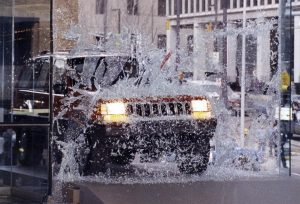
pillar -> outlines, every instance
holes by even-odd
[[[203,27],[199,24],[198,23],[194,23],[193,35],[194,41],[194,46],[193,65],[193,79],[195,80],[204,79],[204,73],[206,69],[206,60],[205,41],[205,35]]]
[[[262,30],[257,34],[257,70],[256,68],[257,78],[260,82],[261,81],[267,82],[270,78],[271,71],[270,62],[270,31],[268,28],[265,30],[260,29]],[[261,23],[261,24],[257,26],[263,26],[263,23]]]
[[[296,83],[300,83],[300,16],[294,16],[294,82]]]
[[[173,54],[175,53],[176,45],[176,27],[174,26],[168,25],[167,28],[167,32],[166,30],[167,36],[167,49],[168,53],[170,50]]]
[[[237,75],[236,66],[236,60],[237,42],[237,35],[232,32],[228,32],[234,34],[229,34],[227,37],[227,78],[229,82],[235,82],[236,80]],[[237,28],[236,27],[236,25],[232,23],[228,23],[228,28],[229,30]]]

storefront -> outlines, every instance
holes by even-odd
[[[49,96],[41,98],[37,97],[35,92],[41,89],[46,89],[49,93],[49,65],[43,74],[38,73],[45,70],[38,66],[27,67],[31,58],[37,55],[42,51],[50,51],[50,2],[42,0],[40,1],[14,1],[3,1],[0,3],[1,11],[0,23],[1,35],[1,55],[0,60],[1,64],[0,107],[0,153],[1,151],[0,172],[1,188],[8,189],[7,193],[29,199],[40,200],[45,197],[48,191],[48,136],[50,124],[49,111]],[[23,111],[22,107],[29,107],[31,108]],[[23,91],[30,88],[31,92],[25,92]],[[40,107],[36,107],[36,103],[40,103]]]
[[[58,169],[52,169],[52,165],[55,161],[52,158],[52,135],[60,131],[52,131],[53,119],[53,101],[54,94],[64,97],[67,95],[64,91],[59,89],[61,84],[57,86],[52,86],[56,73],[52,73],[53,69],[53,57],[52,59],[53,47],[57,52],[61,49],[68,50],[71,48],[86,51],[80,48],[88,42],[90,47],[95,47],[96,43],[89,40],[82,42],[82,38],[77,36],[78,29],[81,28],[81,32],[88,30],[86,26],[91,26],[96,29],[97,27],[95,22],[89,23],[81,22],[82,14],[78,4],[71,4],[72,1],[56,1],[55,8],[55,15],[52,16],[53,12],[53,8],[52,1],[44,0],[32,0],[26,1],[18,0],[4,1],[0,1],[0,114],[0,189],[5,189],[6,195],[16,196],[31,200],[41,201],[53,192],[53,179],[52,175],[56,176]],[[293,93],[296,97],[298,79],[292,78],[299,75],[298,70],[294,65],[299,67],[299,59],[294,54],[293,48],[295,47],[295,53],[299,52],[299,40],[296,36],[299,31],[299,19],[296,11],[294,16],[289,1],[280,1],[279,6],[279,18],[276,18],[275,26],[279,25],[277,33],[272,35],[278,35],[279,43],[278,48],[278,52],[273,55],[278,58],[277,74],[272,72],[273,79],[269,84],[265,84],[270,91],[266,94],[261,90],[250,92],[249,91],[248,96],[252,94],[252,101],[263,99],[269,100],[264,95],[269,94],[271,98],[278,102],[275,107],[263,107],[259,106],[248,107],[250,111],[260,111],[258,107],[262,110],[260,115],[251,118],[253,113],[249,112],[241,115],[241,108],[240,97],[240,90],[237,97],[239,101],[235,101],[239,106],[232,115],[228,114],[233,109],[233,106],[218,116],[218,123],[224,122],[224,129],[220,128],[216,128],[220,131],[216,133],[221,135],[223,130],[229,134],[235,132],[237,135],[239,147],[249,147],[254,143],[253,152],[262,150],[265,151],[265,147],[261,147],[262,143],[269,150],[275,149],[272,153],[272,160],[277,164],[273,164],[276,170],[276,174],[286,176],[291,175],[293,165],[291,162],[291,137],[295,127],[292,122],[292,110],[288,107],[292,107]],[[146,43],[141,43],[140,35],[136,35],[128,34],[130,29],[120,29],[120,23],[128,23],[128,19],[133,19],[135,12],[125,15],[134,15],[123,22],[120,16],[124,10],[115,8],[110,10],[112,16],[110,20],[114,23],[112,27],[104,23],[104,34],[108,36],[107,45],[112,46],[119,46],[125,49],[125,45],[130,48],[128,53],[135,52],[136,59],[146,53],[135,51],[149,45]],[[266,138],[260,143],[249,137],[256,134],[255,129],[259,128],[272,127],[274,117],[280,125],[280,133],[272,144],[266,142]],[[226,145],[222,144],[222,139],[209,146],[214,148],[215,152],[210,155],[211,159],[209,165],[215,165],[213,158],[222,158],[214,155],[220,153]],[[189,36],[189,54],[185,53],[188,58],[191,54],[195,59],[196,48],[201,50],[201,45],[205,46],[205,42],[200,42],[196,47],[197,40],[191,43],[195,37]],[[69,66],[74,66],[76,70],[79,64],[83,67],[82,60],[86,60],[81,55],[80,60],[70,60],[64,56],[65,64]],[[243,151],[240,150],[235,153],[240,156],[237,161],[244,169],[244,164],[248,162],[248,156],[243,155]],[[195,3],[186,5],[186,9],[189,8],[191,12],[200,12],[199,1],[190,1]],[[140,116],[146,116],[149,107],[149,115],[153,114],[155,105],[151,108],[145,103],[141,111]],[[169,103],[165,114],[170,117],[172,110],[180,115],[179,107],[174,108],[174,104]],[[227,131],[224,118],[229,120],[228,124],[233,121],[237,124],[234,130]],[[161,54],[162,49],[155,53],[151,51],[148,58],[146,57],[141,60],[146,64],[151,61],[149,58]],[[119,29],[115,38],[112,33],[107,34],[105,28],[113,29],[117,24]],[[184,83],[186,79],[194,74],[181,72],[180,84]],[[242,39],[243,31],[240,21],[237,31],[240,32],[239,47],[242,48]],[[177,49],[175,45],[175,25],[173,25],[173,41],[167,40],[171,47]],[[236,51],[232,52],[228,49],[226,56],[236,55],[242,60],[241,54]],[[175,160],[174,152],[167,152],[164,156],[170,160]],[[283,75],[287,75],[285,81],[286,87],[282,90],[282,85],[280,81]],[[208,55],[201,55],[206,63],[213,64]],[[228,62],[232,70],[236,70],[236,60],[233,64]],[[262,75],[265,74],[264,69],[264,64],[260,64],[260,71]],[[159,71],[163,70],[163,66],[168,66],[168,59],[164,58],[165,61]],[[129,1],[136,9],[138,1]],[[152,24],[148,23],[150,28],[153,27],[154,17],[152,12]],[[224,53],[217,56],[217,61],[226,55]],[[100,2],[106,1],[97,1],[97,12],[101,6]],[[135,37],[136,44],[132,47],[132,36]],[[97,67],[102,65],[99,59],[98,63],[91,64]],[[230,41],[233,31],[227,38],[227,43],[232,41]],[[152,45],[155,38],[152,29]],[[279,106],[281,106],[287,109],[279,111]],[[172,1],[162,1],[168,5]],[[108,22],[107,16],[100,14]],[[263,52],[264,43],[259,49]],[[260,9],[253,11],[250,12],[262,12]],[[268,60],[263,62],[271,66]],[[191,5],[196,6],[196,9],[191,9]],[[172,58],[171,53],[165,55]],[[213,50],[212,42],[209,49]],[[253,59],[259,60],[260,58],[256,56]],[[277,1],[273,1],[274,5],[279,3]],[[99,56],[93,55],[102,59],[103,55]],[[190,65],[192,60],[184,65]],[[276,114],[286,114],[279,117]],[[105,174],[110,179],[115,178]],[[114,40],[111,44],[109,37]],[[93,7],[93,4],[86,7],[89,8]],[[133,59],[130,63],[137,63]],[[176,80],[169,77],[169,81]],[[240,133],[242,135],[243,139],[239,138]],[[194,31],[195,35],[204,33],[198,33]],[[59,66],[54,61],[54,66]],[[223,98],[223,93],[218,96]],[[278,112],[274,113],[277,106]],[[95,35],[95,33],[89,33],[89,35]],[[47,56],[46,58],[38,57],[40,56]],[[195,72],[197,66],[193,66]],[[280,88],[282,94],[278,94]],[[68,170],[62,170],[64,174]],[[170,7],[166,6],[167,12]],[[102,13],[106,10],[100,9]],[[61,4],[63,9],[59,9]],[[275,5],[271,9],[275,10]],[[219,46],[221,41],[217,41]],[[92,77],[87,79],[92,81]],[[267,113],[272,113],[272,117]],[[239,116],[243,115],[243,120]],[[241,120],[244,124],[240,125]],[[83,36],[88,34],[84,32]],[[149,81],[144,83],[148,85]],[[163,109],[160,114],[163,115]],[[254,132],[250,130],[251,126]],[[280,150],[284,151],[279,154]],[[250,167],[257,170],[258,168]],[[238,19],[242,19],[240,15]],[[112,82],[116,83],[116,79]],[[129,40],[126,41],[126,36]],[[256,156],[257,161],[259,156]]]

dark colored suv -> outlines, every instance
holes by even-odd
[[[114,163],[122,165],[129,164],[138,152],[142,162],[155,160],[165,153],[175,153],[178,166],[180,171],[190,173],[203,172],[208,165],[210,148],[210,140],[214,134],[217,122],[213,114],[211,102],[209,98],[203,95],[191,94],[182,90],[189,90],[188,85],[178,85],[186,87],[177,93],[176,86],[172,86],[170,80],[163,91],[152,89],[152,85],[160,86],[145,76],[145,67],[134,58],[125,55],[104,53],[72,54],[61,54],[54,55],[53,85],[54,97],[54,112],[55,118],[54,131],[57,147],[55,151],[55,159],[57,163],[61,163],[61,155],[59,151],[60,141],[67,142],[71,140],[77,143],[75,154],[76,159],[83,174],[94,174],[106,168],[107,164]],[[32,102],[31,107],[42,107],[42,96],[47,94],[41,91],[39,103]],[[49,59],[49,56],[36,57],[36,61],[42,60],[46,63]],[[22,106],[22,111],[25,107],[30,110],[30,106]],[[42,111],[36,114],[45,114]]]

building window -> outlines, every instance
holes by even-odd
[[[200,4],[199,0],[196,0],[196,12],[199,12],[200,10]]]
[[[194,0],[190,0],[190,12],[193,13],[194,13]]]
[[[160,35],[158,35],[157,44],[158,49],[161,49],[166,50],[166,48],[167,36],[162,34]]]
[[[266,0],[260,0],[260,5],[264,5],[264,1]]]
[[[257,0],[253,0],[253,6],[257,6],[258,5],[258,1]]]
[[[268,2],[268,4],[272,4],[272,0],[268,0],[267,4]]]
[[[174,0],[174,15],[177,15],[177,0]],[[178,0],[179,2],[179,14],[182,14],[182,0]]]
[[[211,11],[213,5],[212,4],[211,0],[208,0],[208,11]]]
[[[166,16],[166,0],[158,0],[158,15],[161,16]]]
[[[105,7],[106,3],[105,5],[106,1],[105,3],[106,0],[96,0],[96,14],[104,14],[106,9],[106,5]]]
[[[185,13],[188,13],[188,0],[185,0]]]
[[[250,7],[251,3],[251,0],[247,0],[247,7]]]
[[[202,0],[202,11],[205,12],[206,3],[207,2]]]
[[[172,3],[172,0],[168,0],[169,6],[169,14],[171,17],[172,13],[172,5],[171,7]]]
[[[240,0],[240,8],[243,8],[244,6],[244,0]]]
[[[193,45],[194,47],[193,40],[193,35],[189,35],[187,38],[187,49],[188,55],[191,55],[193,52]]]
[[[127,0],[127,13],[130,15],[138,15],[138,0]]]
[[[233,8],[237,8],[237,0],[233,0]]]

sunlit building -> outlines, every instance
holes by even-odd
[[[94,0],[90,1],[82,0],[78,0],[79,9],[79,26],[84,32],[81,40],[86,40],[91,43],[98,43],[103,37],[108,38],[110,34],[117,34],[127,30],[133,34],[138,33],[145,34],[152,44],[160,48],[165,49],[166,45],[165,19],[166,13],[166,0],[100,0]]]
[[[242,28],[243,10],[246,9],[246,19],[249,21],[256,21],[257,25],[268,21],[277,20],[279,15],[279,0],[247,0],[245,5],[243,5],[244,0],[232,0],[228,1],[227,9],[223,9],[223,0],[179,0],[179,5],[180,39],[180,49],[192,49],[199,54],[195,56],[194,62],[197,78],[202,78],[207,71],[214,71],[208,63],[208,59],[216,58],[216,42],[213,40],[200,40],[209,32],[213,32],[213,25],[218,24],[221,29],[222,25],[226,21],[229,29]],[[257,35],[247,35],[246,40],[246,67],[247,73],[257,80],[262,81],[269,81],[272,75],[277,70],[278,54],[278,34],[277,23],[273,23],[274,27],[265,32],[258,32]],[[241,68],[241,37],[237,35],[228,35],[226,41],[227,46],[226,50],[227,60],[227,78],[230,82],[234,82],[238,80],[239,71]],[[169,27],[167,31],[167,50],[171,51],[175,51],[176,47],[176,40],[177,8],[176,4],[178,0],[167,0],[166,8]],[[300,0],[293,0],[293,8],[295,37],[295,66],[294,64],[295,72],[295,82],[300,82],[300,65],[299,56],[297,59],[297,53],[300,53],[300,29],[299,31],[300,19],[299,12],[295,11],[300,7]],[[222,52],[217,54],[217,59],[222,66]]]

